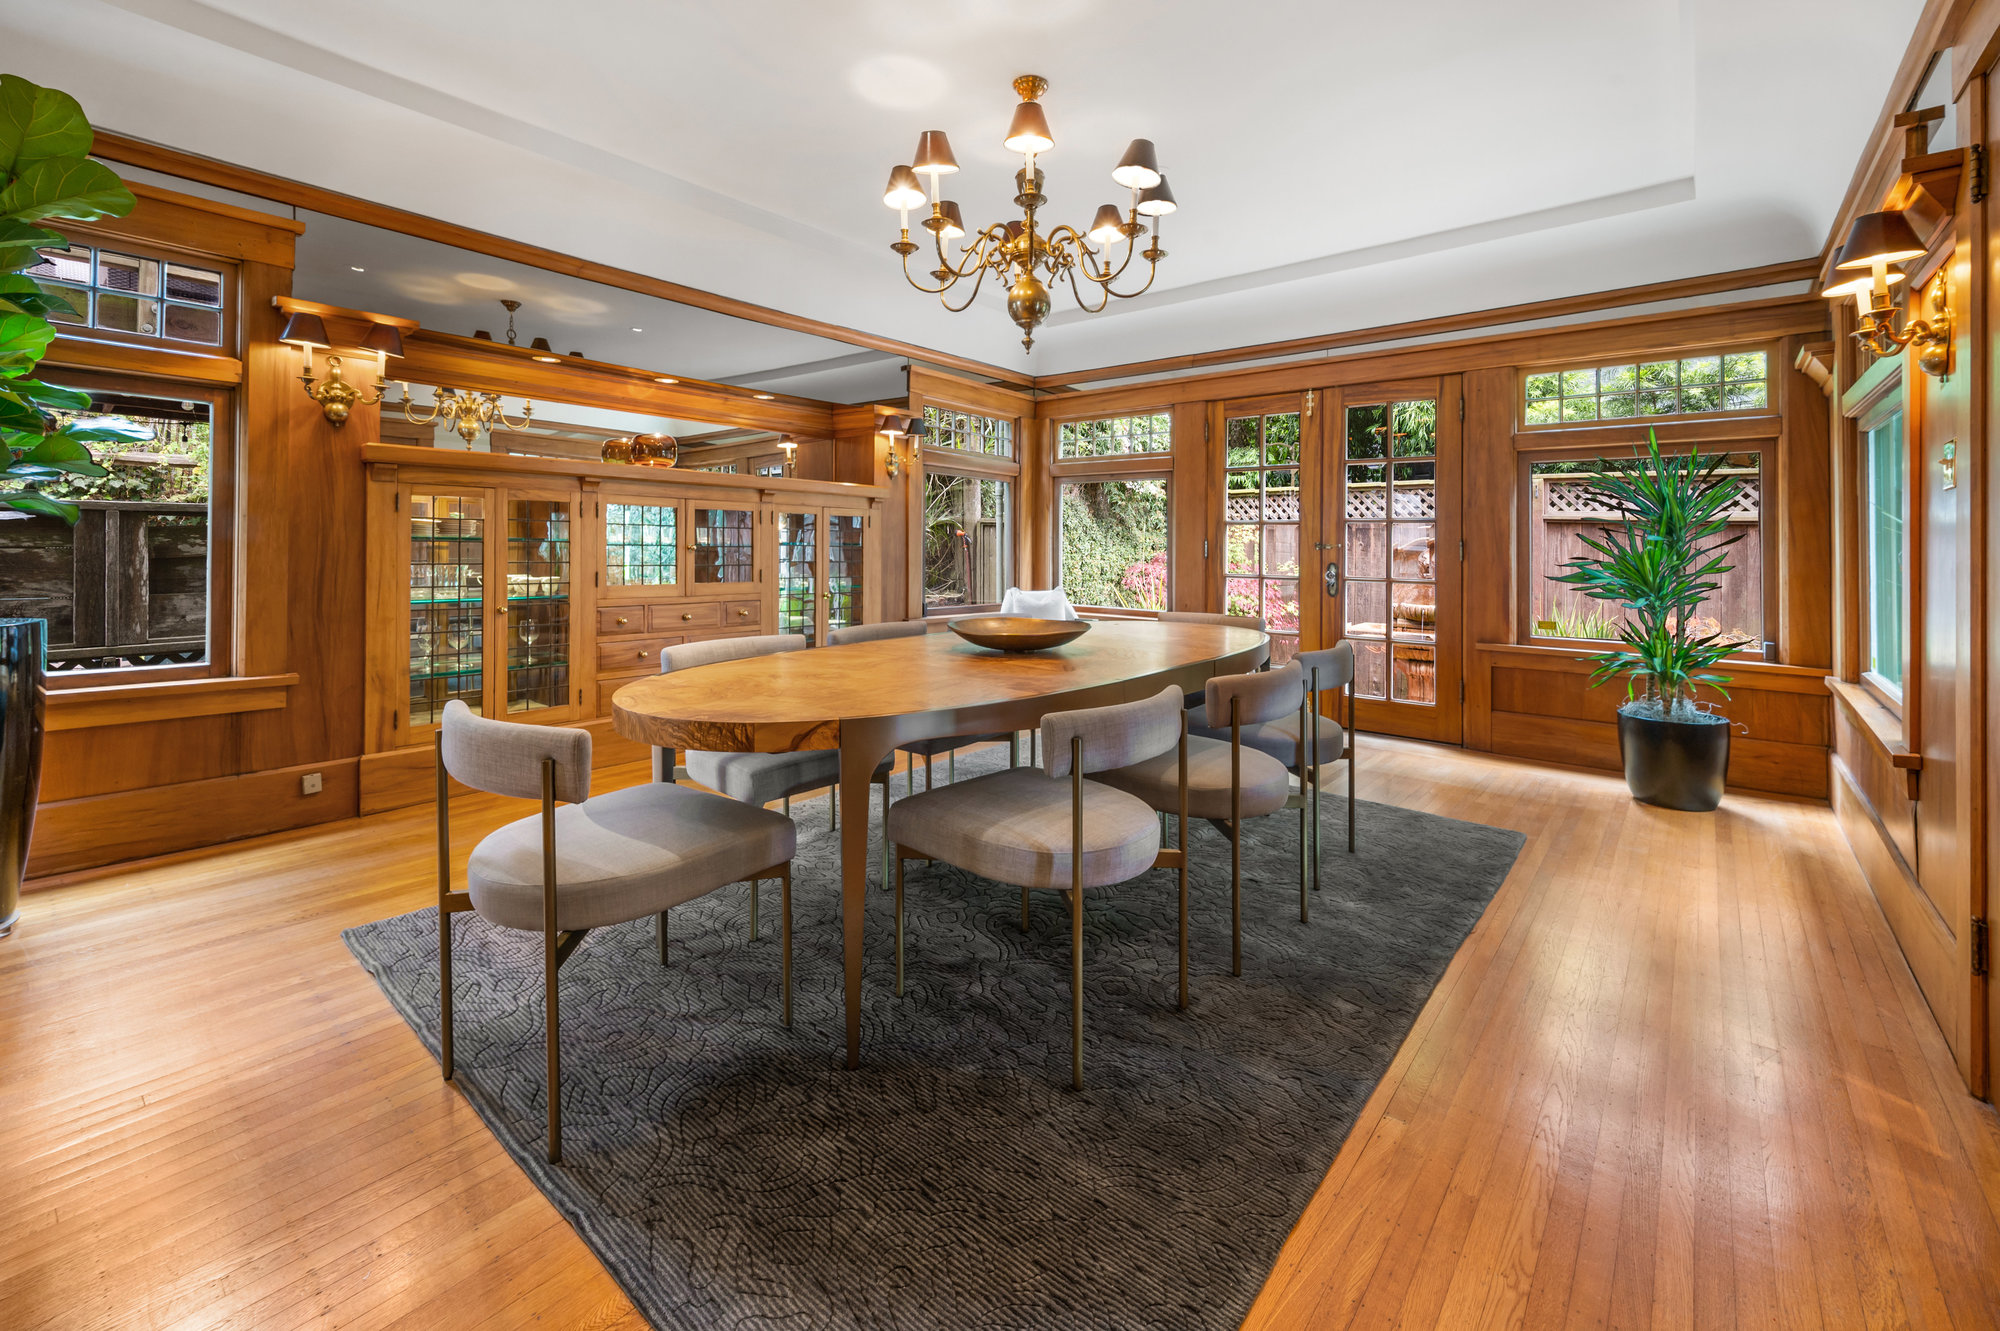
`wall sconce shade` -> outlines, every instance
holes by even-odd
[[[325,349],[331,345],[323,319],[317,314],[302,312],[293,312],[289,317],[279,341],[292,345]]]
[[[1836,257],[1834,266],[1841,270],[1867,269],[1878,263],[1898,263],[1923,256],[1927,251],[1903,212],[1897,211],[1881,211],[1860,215],[1852,224],[1846,240]]]
[[[1128,188],[1147,189],[1159,184],[1161,179],[1154,144],[1148,139],[1134,139],[1111,174],[1115,182]]]
[[[960,169],[950,147],[944,131],[926,131],[921,134],[911,167],[915,173],[940,175],[954,173]]]
[[[404,354],[401,332],[394,324],[374,323],[362,344],[365,349],[377,352],[383,356],[401,358]]]

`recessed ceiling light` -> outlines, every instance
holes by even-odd
[[[635,333],[643,333],[644,329],[636,326],[631,328],[631,331]]]
[[[364,267],[360,266],[350,266],[352,271],[357,272],[357,273],[366,271]]]
[[[532,357],[535,361],[545,363],[560,363],[561,357],[553,355],[536,355]]]
[[[775,395],[767,393],[758,393],[753,396],[758,400],[773,400]]]
[[[679,383],[678,378],[668,377],[657,377],[655,382],[670,385]]]

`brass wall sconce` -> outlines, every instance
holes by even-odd
[[[916,441],[911,445],[913,449],[921,446],[921,442],[930,432],[922,418],[899,415],[892,415],[885,418],[877,429],[889,437],[889,446],[884,468],[890,478],[900,476],[904,463],[900,452],[901,442],[906,439]]]
[[[355,406],[376,406],[384,400],[387,357],[403,355],[400,329],[391,324],[373,323],[360,345],[363,350],[376,352],[376,381],[371,396],[345,380],[342,357],[330,353],[331,341],[321,315],[301,311],[290,314],[279,341],[302,348],[304,360],[300,381],[307,396],[319,404],[326,420],[336,427],[345,424]],[[323,377],[313,375],[312,355],[315,348],[325,352]]]
[[[1927,251],[1903,212],[1885,211],[1858,216],[1835,260],[1835,270],[1859,274],[1848,281],[1827,287],[1822,294],[1831,299],[1853,296],[1858,310],[1857,341],[1877,356],[1888,356],[1907,347],[1915,347],[1919,370],[1940,379],[1949,371],[1952,330],[1948,288],[1942,271],[1927,286],[1928,317],[1908,317],[1899,331],[1897,324],[1900,312],[1889,288],[1907,277],[1889,266],[1922,257]]]
[[[415,425],[429,425],[441,419],[470,446],[482,431],[488,431],[497,423],[507,428],[518,430],[527,428],[532,419],[532,402],[525,404],[522,419],[517,423],[508,419],[501,405],[502,399],[498,393],[463,391],[440,386],[428,415],[418,415],[412,408],[409,385],[405,382],[402,406],[405,419]]]
[[[779,445],[784,455],[782,474],[787,477],[795,476],[796,453],[798,446],[796,440],[790,435],[783,435],[779,441]]]

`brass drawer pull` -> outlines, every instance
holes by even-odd
[[[616,625],[624,625],[628,623],[628,618],[620,616],[616,618]]]
[[[684,622],[690,620],[694,617],[691,612],[684,612],[681,617]]]
[[[750,613],[748,609],[743,608],[739,608],[738,613],[740,617],[748,617]]]
[[[648,654],[645,650],[641,649],[636,654],[637,658],[643,660],[647,658]]]

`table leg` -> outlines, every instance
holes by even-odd
[[[842,722],[840,776],[837,797],[842,802],[840,827],[846,1065],[851,1070],[859,1067],[861,988],[864,947],[864,917],[869,859],[869,820],[868,803],[872,772],[890,747],[886,735],[867,723]]]

